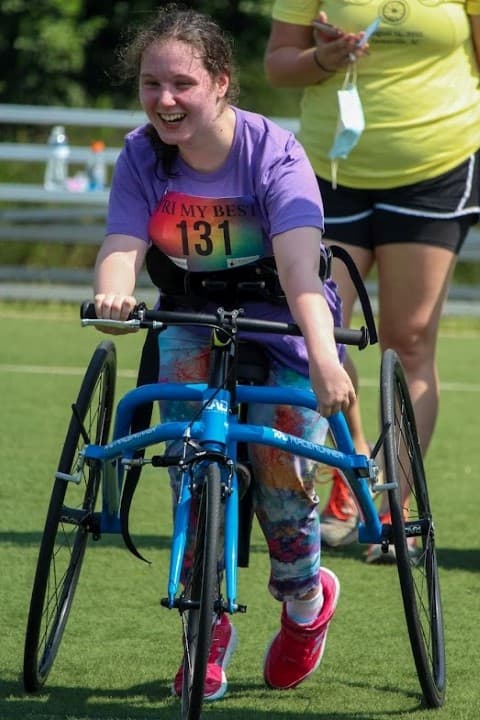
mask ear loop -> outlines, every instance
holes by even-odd
[[[356,86],[357,80],[357,71],[356,60],[352,60],[348,65],[341,90],[346,90],[347,88]],[[331,159],[331,184],[333,190],[337,189],[337,175],[338,173],[339,157]],[[340,127],[340,117],[338,117],[336,129],[336,134]]]
[[[357,65],[356,60],[351,60],[347,68],[342,89],[344,90],[348,88],[355,87],[357,83]]]
[[[337,189],[337,179],[338,165],[339,159],[335,158],[331,160],[331,181],[332,189],[335,190]]]

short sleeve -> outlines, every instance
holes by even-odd
[[[110,234],[114,233],[129,235],[140,238],[148,243],[148,222],[150,216],[147,203],[145,201],[140,183],[136,179],[126,155],[124,149],[117,160],[114,170],[110,194],[106,233]]]
[[[318,0],[298,0],[293,2],[290,0],[275,0],[272,10],[272,19],[291,24],[304,25],[310,25],[313,18],[317,16],[321,2]]]
[[[301,226],[307,226],[318,227],[323,233],[324,225],[323,206],[317,180],[303,148],[292,135],[282,152],[277,153],[275,161],[270,163],[268,169],[264,174],[264,193],[266,212],[270,228],[270,237]]]
[[[166,188],[166,179],[162,177],[161,169],[143,127],[140,127],[127,135],[124,146],[116,162],[112,178],[107,219],[107,234],[124,234],[138,237],[148,243],[149,239],[148,227],[150,218]]]

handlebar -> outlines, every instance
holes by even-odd
[[[300,336],[302,332],[296,323],[274,321],[244,317],[241,309],[227,312],[219,306],[215,314],[165,310],[149,310],[143,303],[137,306],[126,321],[119,320],[97,319],[94,303],[86,301],[81,304],[80,313],[82,326],[112,327],[128,329],[151,329],[164,330],[170,325],[210,326],[229,331],[236,329],[253,332]],[[356,346],[361,350],[368,346],[370,341],[368,329],[362,326],[358,329],[342,328],[334,327],[334,336],[337,343]]]

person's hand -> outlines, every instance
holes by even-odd
[[[327,16],[325,12],[320,12],[317,17],[313,22],[313,35],[316,46],[316,56],[319,64],[326,70],[331,72],[335,72],[347,66],[360,57],[368,53],[369,47],[368,42],[361,46],[357,45],[364,35],[363,31],[356,33],[347,33],[335,26],[329,24]],[[324,30],[315,25],[315,20],[326,26]]]
[[[310,380],[318,401],[317,409],[320,414],[327,417],[340,411],[344,412],[352,405],[355,400],[355,391],[350,377],[337,358],[323,359],[321,363],[310,362]]]
[[[137,304],[136,297],[129,295],[123,295],[110,293],[100,294],[95,294],[94,301],[97,318],[117,320],[127,320],[130,314]],[[116,328],[101,326],[97,326],[97,329],[107,334],[118,335],[136,331],[136,329],[126,328]]]

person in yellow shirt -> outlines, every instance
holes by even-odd
[[[435,356],[439,322],[455,263],[469,229],[480,217],[480,0],[376,0],[366,3],[356,0],[339,3],[334,0],[274,0],[271,32],[265,55],[265,69],[271,85],[304,88],[301,104],[301,127],[299,135],[315,171],[325,206],[325,240],[341,245],[350,253],[364,279],[376,263],[378,276],[379,328],[380,348],[395,348],[404,366],[414,406],[422,451],[426,454],[438,415],[439,385]],[[347,507],[348,496],[338,478],[323,514],[322,539],[333,545],[345,544],[354,538],[355,512]],[[334,263],[334,276],[342,296],[345,324],[349,324],[356,293],[341,263]],[[358,401],[347,414],[358,452],[367,451]],[[347,109],[342,116],[344,132],[339,138],[339,93],[342,89],[347,91]],[[378,27],[365,45],[361,44],[364,29],[376,20]],[[386,558],[375,545],[367,553],[367,561],[374,562]],[[350,376],[358,383],[351,359],[347,359]]]

